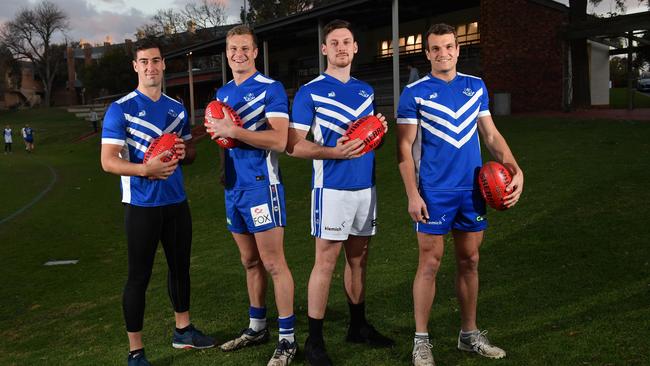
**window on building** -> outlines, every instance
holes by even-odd
[[[422,45],[422,37],[421,33],[416,35],[410,35],[403,37],[399,37],[399,54],[409,54],[414,53],[421,52],[423,48]],[[385,40],[380,43],[379,57],[385,57],[392,56],[393,50],[392,40]]]
[[[473,23],[468,23],[457,25],[456,29],[457,33],[457,39],[460,45],[467,45],[476,44],[480,43],[480,35],[479,31],[478,22],[471,22]]]

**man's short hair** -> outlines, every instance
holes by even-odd
[[[245,25],[239,25],[232,28],[227,32],[226,36],[226,40],[231,37],[237,35],[250,35],[252,38],[254,47],[257,48],[258,46],[258,41],[256,36],[251,28]]]
[[[323,44],[326,44],[326,41],[327,35],[337,29],[347,29],[352,33],[353,39],[354,41],[354,32],[353,32],[351,23],[347,21],[339,19],[335,19],[326,24],[323,28]]]
[[[429,35],[438,35],[453,34],[456,45],[458,44],[456,31],[455,27],[445,23],[438,23],[430,26],[425,36],[425,46],[428,51],[429,46],[428,43],[428,39]]]
[[[137,55],[138,51],[157,48],[160,52],[160,56],[164,58],[163,54],[163,50],[161,44],[156,39],[152,38],[145,38],[137,43],[135,48],[133,50],[133,60],[137,61]]]

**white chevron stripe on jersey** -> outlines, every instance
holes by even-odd
[[[317,109],[317,114],[320,114],[334,118],[341,122],[345,124],[347,124],[350,122],[350,118],[347,117],[335,111],[322,107],[321,107]]]
[[[134,90],[133,92],[132,92],[128,94],[116,101],[117,104],[121,104],[126,101],[138,95]]]
[[[274,80],[263,76],[264,75],[259,74],[253,79],[255,80],[262,83],[271,84],[275,81]]]
[[[443,105],[418,97],[415,98],[416,102],[417,103],[439,111],[444,113],[450,116],[454,119],[458,119],[462,115],[473,105],[477,102],[477,101],[483,94],[483,87],[482,89],[477,90],[473,96],[459,109],[455,112],[449,108]]]
[[[127,121],[137,124],[146,128],[156,133],[158,136],[163,134],[163,131],[154,125],[148,122],[137,117],[132,116],[128,114],[124,113],[124,116]]]
[[[258,128],[267,122],[267,120],[266,118],[262,118],[257,121],[246,128],[251,131],[257,131]]]
[[[180,113],[176,118],[164,131],[165,133],[169,133],[173,131],[179,124],[185,116],[185,112],[184,111]]]
[[[267,91],[265,91],[252,100],[241,106],[236,112],[241,116],[243,113],[245,111],[256,103],[265,98],[266,92]]]
[[[257,117],[263,112],[265,107],[264,105],[260,105],[257,109],[254,110],[250,113],[244,117],[241,118],[243,124],[245,124],[250,121],[255,119]]]
[[[323,127],[327,128],[341,135],[344,135],[346,131],[342,128],[335,124],[326,120],[322,119],[318,117],[315,117],[315,123],[320,126]]]
[[[126,141],[127,144],[130,145],[136,149],[139,150],[144,153],[145,153],[147,149],[148,148],[143,145],[135,141],[130,138],[127,138]]]
[[[475,132],[477,128],[478,124],[475,124],[469,132],[459,140],[457,140],[441,131],[436,129],[427,122],[423,120],[421,126],[428,131],[434,135],[449,143],[458,149],[459,149],[472,137]]]
[[[358,118],[362,112],[366,110],[372,103],[374,98],[374,94],[370,95],[356,110],[337,101],[329,98],[320,96],[311,93],[312,100],[314,101],[321,102],[327,104],[332,105],[341,109]]]
[[[153,138],[153,137],[141,131],[139,131],[131,127],[127,127],[127,132],[133,136],[139,137],[140,138],[148,142],[150,142]]]
[[[477,117],[479,112],[480,106],[478,106],[474,112],[468,117],[460,125],[456,126],[450,122],[442,118],[428,113],[423,110],[420,111],[423,117],[433,122],[437,123],[446,128],[452,131],[457,134],[461,132],[471,123],[475,121]]]

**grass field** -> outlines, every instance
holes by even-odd
[[[610,108],[622,109],[627,108],[627,88],[610,88]],[[650,108],[650,95],[639,92],[635,90],[633,95],[635,108]]]
[[[526,174],[524,195],[515,209],[503,212],[489,211],[490,224],[481,253],[481,291],[479,301],[479,326],[489,330],[490,340],[508,350],[507,358],[496,362],[458,352],[454,347],[459,326],[458,304],[454,297],[454,264],[451,244],[447,246],[438,282],[438,294],[431,313],[430,329],[437,365],[650,365],[647,331],[650,327],[650,232],[644,224],[649,201],[650,122],[584,120],[580,121],[508,117],[496,119]],[[0,114],[0,126],[10,122],[16,133],[27,120],[36,128],[36,153],[27,155],[16,141],[13,155],[0,155],[0,220],[27,205],[54,180],[51,190],[22,214],[0,225],[0,340],[0,365],[123,365],[128,347],[121,312],[121,292],[126,276],[126,250],[118,178],[102,172],[99,163],[99,137],[72,144],[73,139],[91,130],[89,125],[57,109]],[[368,316],[378,328],[398,341],[393,350],[374,350],[344,342],[348,308],[343,294],[341,261],[333,284],[325,324],[326,341],[336,365],[409,365],[413,330],[411,288],[417,257],[417,247],[406,210],[406,200],[396,166],[394,131],[390,131],[385,145],[378,153],[379,232],[371,246],[367,292]],[[247,299],[244,274],[235,245],[225,227],[222,187],[217,183],[217,146],[206,139],[198,143],[198,160],[184,171],[194,224],[192,267],[192,322],[222,342],[247,325]],[[170,343],[173,319],[167,294],[164,254],[159,250],[148,293],[144,332],[147,354],[154,365],[265,365],[275,344],[226,354],[216,349],[197,352],[172,349]],[[287,194],[288,223],[285,246],[296,285],[297,336],[302,345],[306,335],[306,285],[313,261],[313,239],[308,236],[310,162],[284,157],[281,162]],[[79,259],[76,265],[47,267],[42,264],[51,259]],[[270,319],[278,316],[269,293]],[[300,353],[295,364],[304,363]]]

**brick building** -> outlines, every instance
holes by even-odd
[[[377,106],[392,108],[408,77],[407,64],[414,64],[422,75],[431,69],[424,55],[422,37],[431,23],[444,22],[457,27],[461,49],[458,68],[461,72],[480,76],[486,81],[492,103],[500,96],[507,96],[513,112],[539,110],[561,110],[566,102],[568,72],[567,67],[568,53],[561,33],[568,23],[568,7],[551,0],[459,0],[452,2],[423,2],[415,0],[350,0],[336,2],[299,14],[257,25],[255,31],[259,39],[258,69],[284,84],[290,97],[300,85],[312,79],[323,70],[324,64],[319,49],[319,27],[335,18],[351,20],[356,28],[355,37],[359,45],[359,51],[353,64],[352,75],[374,86]],[[166,55],[168,66],[168,95],[182,94],[188,101],[191,88],[197,113],[211,99],[215,89],[231,78],[225,59],[225,35],[196,45],[189,46]],[[195,74],[204,75],[199,84],[189,85],[189,69]],[[394,58],[393,41],[398,43],[398,56]]]

